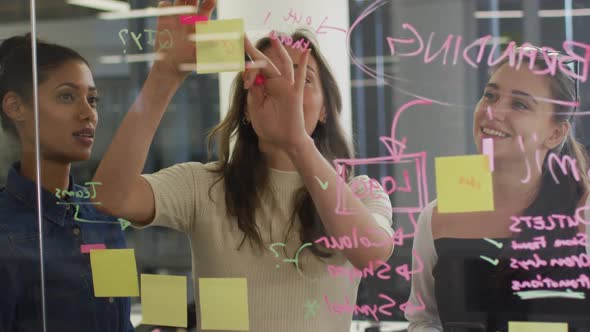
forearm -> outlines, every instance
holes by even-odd
[[[131,187],[143,170],[150,146],[158,126],[169,103],[182,82],[180,78],[174,78],[161,69],[156,63],[150,72],[136,100],[129,110],[112,140],[92,180],[103,184],[97,187],[97,197],[93,200],[101,203],[106,210],[118,203],[122,203],[127,195],[126,189]]]
[[[309,192],[328,235],[338,238],[342,236],[350,236],[355,228],[359,237],[367,237],[372,243],[385,242],[387,246],[375,247],[363,247],[344,249],[343,253],[354,266],[358,268],[366,267],[370,261],[381,260],[386,261],[392,250],[392,241],[385,241],[390,235],[382,229],[365,206],[355,195],[349,187],[338,175],[334,169],[315,147],[313,141],[311,138],[288,152],[289,157],[302,177],[304,184]],[[336,208],[339,194],[341,202],[345,202],[348,209],[355,213],[345,215],[337,212]],[[320,180],[325,186],[320,185]],[[338,186],[337,180],[341,182]]]

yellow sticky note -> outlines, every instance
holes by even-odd
[[[94,250],[90,251],[90,257],[93,280],[94,292],[96,297],[116,297],[139,296],[139,293],[136,262],[133,249],[109,249],[105,250]]]
[[[568,323],[560,323],[538,322],[509,322],[508,327],[508,332],[568,332]]]
[[[245,67],[244,32],[244,23],[243,19],[231,19],[227,20],[212,20],[196,23],[196,30],[195,39],[196,43],[197,73],[210,73],[234,71],[243,71]]]
[[[217,330],[248,331],[249,329],[248,297],[247,290],[247,280],[244,278],[199,278],[199,289],[201,320],[201,330]]]
[[[494,211],[494,206],[492,180],[492,173],[490,172],[488,158],[486,155],[467,155],[469,156],[435,157],[436,186],[438,203],[438,212],[443,213],[487,211]]]
[[[183,276],[141,274],[141,297],[142,319],[142,324],[181,327],[187,327],[187,278]]]

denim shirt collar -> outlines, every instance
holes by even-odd
[[[15,162],[9,170],[6,182],[6,192],[10,194],[24,205],[36,211],[37,205],[36,183],[25,177],[20,174],[20,162]],[[48,220],[60,226],[64,226],[68,211],[74,207],[69,205],[76,202],[80,202],[80,199],[74,196],[69,198],[69,202],[57,198],[54,193],[51,193],[43,188],[41,188],[42,216]],[[73,191],[73,188],[78,187],[74,183],[73,175],[69,175],[69,186],[68,191]],[[64,203],[71,203],[69,204],[62,204]]]

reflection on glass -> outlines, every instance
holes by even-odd
[[[528,321],[528,328],[578,332],[588,328],[588,248],[586,220],[587,172],[584,129],[589,128],[583,100],[588,88],[588,10],[583,1],[544,0],[418,1],[387,0],[322,2],[257,0],[244,5],[241,0],[162,3],[153,0],[40,1],[36,9],[40,38],[69,48],[39,42],[40,184],[35,184],[34,132],[32,106],[30,48],[23,36],[31,28],[20,24],[28,12],[25,5],[2,5],[2,39],[20,36],[0,44],[0,87],[3,128],[0,139],[0,225],[2,300],[0,330],[41,330],[41,300],[46,298],[48,331],[127,331],[136,326],[137,331],[167,330],[333,331],[421,330],[454,331],[514,331],[517,321]],[[351,93],[353,138],[340,133],[340,122],[346,126],[347,93]],[[35,191],[41,190],[43,234],[39,235]],[[311,49],[305,76],[297,77],[305,49]],[[319,45],[311,35],[290,34],[302,25],[316,31]],[[257,44],[259,52],[243,41],[242,29],[255,45],[260,36],[270,36]],[[43,237],[45,266],[40,270],[39,237]],[[212,158],[207,157],[207,133],[212,128]],[[350,69],[351,91],[339,78]],[[456,160],[439,173],[441,158]],[[304,91],[284,80],[292,74]],[[236,75],[232,91],[227,90],[228,75]],[[348,140],[356,141],[355,154],[349,153]],[[351,52],[334,52],[335,43]],[[41,270],[45,273],[45,293],[41,288]],[[44,61],[49,53],[62,55]],[[218,76],[215,71],[236,70]],[[250,67],[242,72],[244,58]]]

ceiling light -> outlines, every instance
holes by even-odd
[[[193,14],[197,11],[195,6],[172,6],[170,7],[164,7],[160,8],[150,7],[143,9],[136,9],[128,11],[119,12],[115,12],[101,13],[97,16],[101,19],[108,20],[127,19],[149,17],[164,16],[168,15],[189,14]]]
[[[126,55],[122,56],[120,55],[100,56],[99,62],[103,64],[109,64],[130,63],[147,62],[151,62],[162,59],[161,55],[157,53],[146,53],[144,54],[134,54]]]
[[[67,0],[67,4],[91,8],[100,10],[109,11],[129,11],[130,7],[128,3],[120,1],[112,0]]]
[[[590,16],[590,8],[578,8],[570,10],[558,9],[554,9],[538,10],[538,16],[544,18],[558,17],[575,16]],[[491,19],[514,18],[523,18],[525,13],[521,10],[504,10],[502,11],[476,11],[474,14],[475,18],[480,19]]]
[[[566,10],[559,9],[549,10],[539,10],[539,16],[542,17],[555,17],[576,16],[590,16],[590,9],[588,8],[576,8],[578,9],[573,9],[568,11]]]
[[[524,14],[522,10],[506,10],[504,11],[476,11],[474,14],[475,18],[480,19],[484,19],[505,18],[520,18],[524,17]]]

